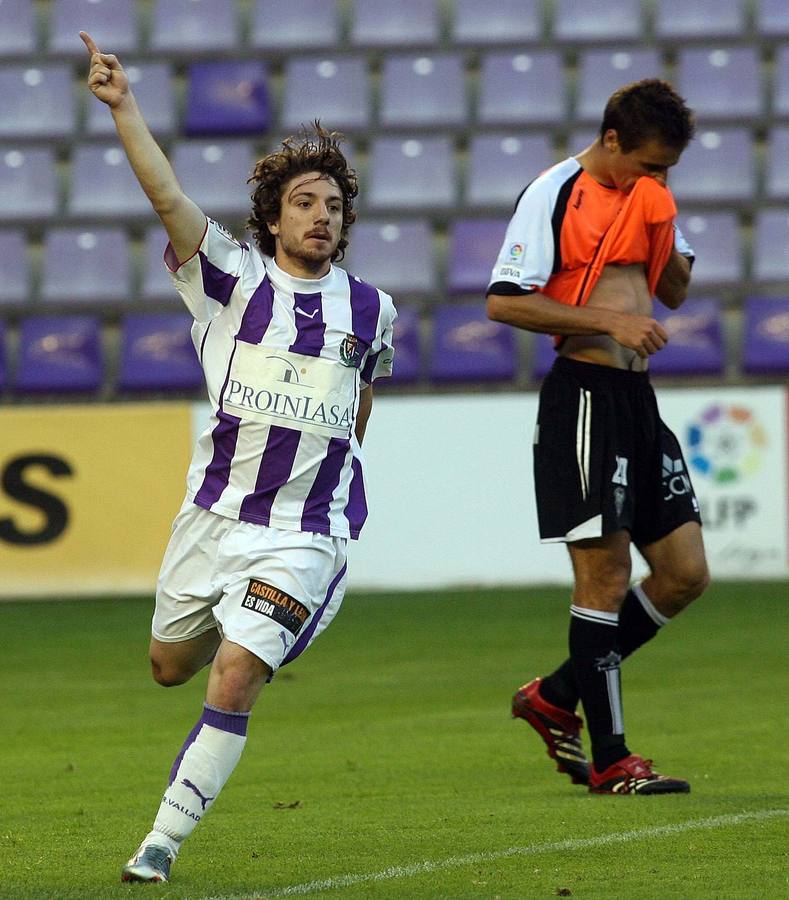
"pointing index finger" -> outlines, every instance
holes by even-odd
[[[90,35],[86,32],[80,30],[79,35],[80,37],[87,48],[91,55],[96,54],[100,54],[99,49]]]

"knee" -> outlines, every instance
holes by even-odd
[[[702,559],[684,567],[675,574],[678,595],[689,603],[699,597],[709,585],[710,577],[706,562]]]
[[[192,676],[194,672],[185,670],[171,662],[159,659],[153,656],[150,657],[152,676],[155,682],[162,686],[167,687],[177,686],[186,683]]]
[[[709,585],[710,577],[706,563],[703,559],[678,568],[664,575],[663,611],[671,617],[680,612],[703,593]]]

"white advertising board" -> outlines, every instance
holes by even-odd
[[[533,494],[531,443],[537,407],[536,394],[484,394],[377,399],[365,442],[370,516],[358,546],[352,549],[350,579],[356,588],[417,588],[461,584],[570,583],[571,573],[564,546],[539,544]],[[704,534],[712,575],[719,578],[789,578],[789,543],[787,481],[787,392],[782,386],[733,389],[657,389],[662,416],[681,442],[705,522]],[[640,557],[634,552],[634,578],[646,571]]]
[[[659,391],[658,396],[662,416],[679,438],[702,513],[706,549],[712,576],[725,578],[786,577],[789,569],[789,546],[787,478],[787,391],[780,387],[757,387],[737,389],[680,389]]]

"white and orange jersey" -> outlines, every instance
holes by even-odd
[[[505,286],[506,293],[529,293],[538,291],[560,302],[571,305],[583,305],[589,297],[596,262],[627,264],[642,261],[649,268],[649,241],[639,240],[637,226],[642,209],[670,224],[673,229],[673,246],[683,255],[692,258],[694,253],[673,221],[676,211],[670,191],[650,178],[638,179],[643,185],[627,194],[614,187],[604,186],[591,177],[575,158],[568,158],[545,171],[527,186],[519,198],[491,276],[488,292],[497,293],[496,285]],[[623,210],[629,211],[638,202],[643,207],[627,218],[626,226],[614,242],[612,228]],[[601,258],[600,253],[610,249],[605,243],[606,237],[618,253],[616,258]]]

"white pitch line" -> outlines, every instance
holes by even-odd
[[[507,858],[545,853],[583,850],[589,848],[625,843],[636,840],[674,835],[694,830],[714,829],[750,821],[758,821],[789,815],[789,809],[770,809],[684,821],[679,823],[618,832],[586,838],[573,838],[556,842],[513,847],[499,851],[480,852],[446,858],[442,860],[429,860],[409,865],[391,867],[377,872],[341,875],[331,878],[293,885],[268,891],[209,898],[211,900],[270,900],[338,889],[362,884],[386,881],[470,865],[485,863]]]

